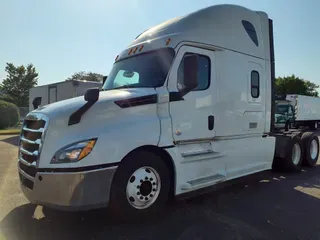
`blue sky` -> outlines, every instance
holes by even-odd
[[[318,11],[320,7],[320,1],[314,0],[231,0],[227,1],[209,0],[163,0],[159,1],[151,0],[59,0],[52,1],[35,0],[1,0],[0,5],[0,82],[6,75],[4,68],[6,62],[11,62],[17,65],[33,63],[39,73],[39,85],[61,81],[78,71],[90,71],[108,75],[116,55],[124,48],[140,33],[146,29],[168,19],[186,14],[193,11],[210,5],[224,3],[238,4],[257,10],[266,11],[274,21],[276,68],[276,76],[293,74],[320,84],[320,79],[318,71],[320,67],[320,15]]]

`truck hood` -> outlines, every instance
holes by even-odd
[[[100,92],[99,100],[91,108],[100,108],[107,109],[105,108],[112,109],[119,108],[114,102],[114,101],[127,99],[131,98],[144,96],[153,94],[157,94],[156,93],[155,89],[151,88],[134,88],[130,89],[119,89],[104,91]],[[51,119],[55,119],[61,117],[69,116],[85,104],[84,96],[79,96],[81,97],[77,97],[65,100],[42,106],[37,109],[32,111],[31,113],[40,113],[45,115]],[[91,110],[89,108],[88,112]]]

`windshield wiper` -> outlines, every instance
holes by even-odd
[[[123,85],[121,86],[109,89],[102,89],[102,91],[105,91],[117,89],[124,89],[131,88],[135,88],[138,86],[130,85]]]
[[[124,85],[120,86],[112,89],[117,89],[130,88],[134,88],[134,86],[130,85]]]

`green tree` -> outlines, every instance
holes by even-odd
[[[318,96],[318,93],[316,89],[320,87],[314,83],[295,76],[294,74],[290,76],[280,77],[276,78],[275,85],[275,90],[277,95],[290,94],[297,94],[311,96]]]
[[[7,76],[0,85],[0,90],[3,95],[2,99],[9,101],[13,103],[19,107],[27,107],[28,105],[29,94],[29,90],[33,87],[37,85],[38,81],[38,74],[35,68],[32,64],[28,64],[26,67],[22,65],[20,66],[15,66],[11,63],[7,63],[5,69]]]
[[[75,80],[84,80],[89,81],[102,82],[103,78],[103,75],[98,73],[88,72],[80,71],[75,73],[70,77],[66,79],[66,81]]]
[[[15,104],[3,101],[0,100],[0,117],[1,115],[0,122],[0,129],[4,129],[10,127],[12,127],[18,123],[20,118],[19,110],[17,106]]]

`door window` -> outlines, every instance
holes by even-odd
[[[191,91],[199,91],[208,89],[210,85],[210,75],[211,75],[210,71],[211,67],[210,58],[204,55],[196,54],[199,56],[198,77],[198,86],[194,89]],[[178,90],[180,90],[184,88],[183,82],[184,78],[184,63],[183,59],[187,56],[189,55],[193,55],[195,53],[186,53],[183,57],[178,69],[177,80],[177,86]]]

